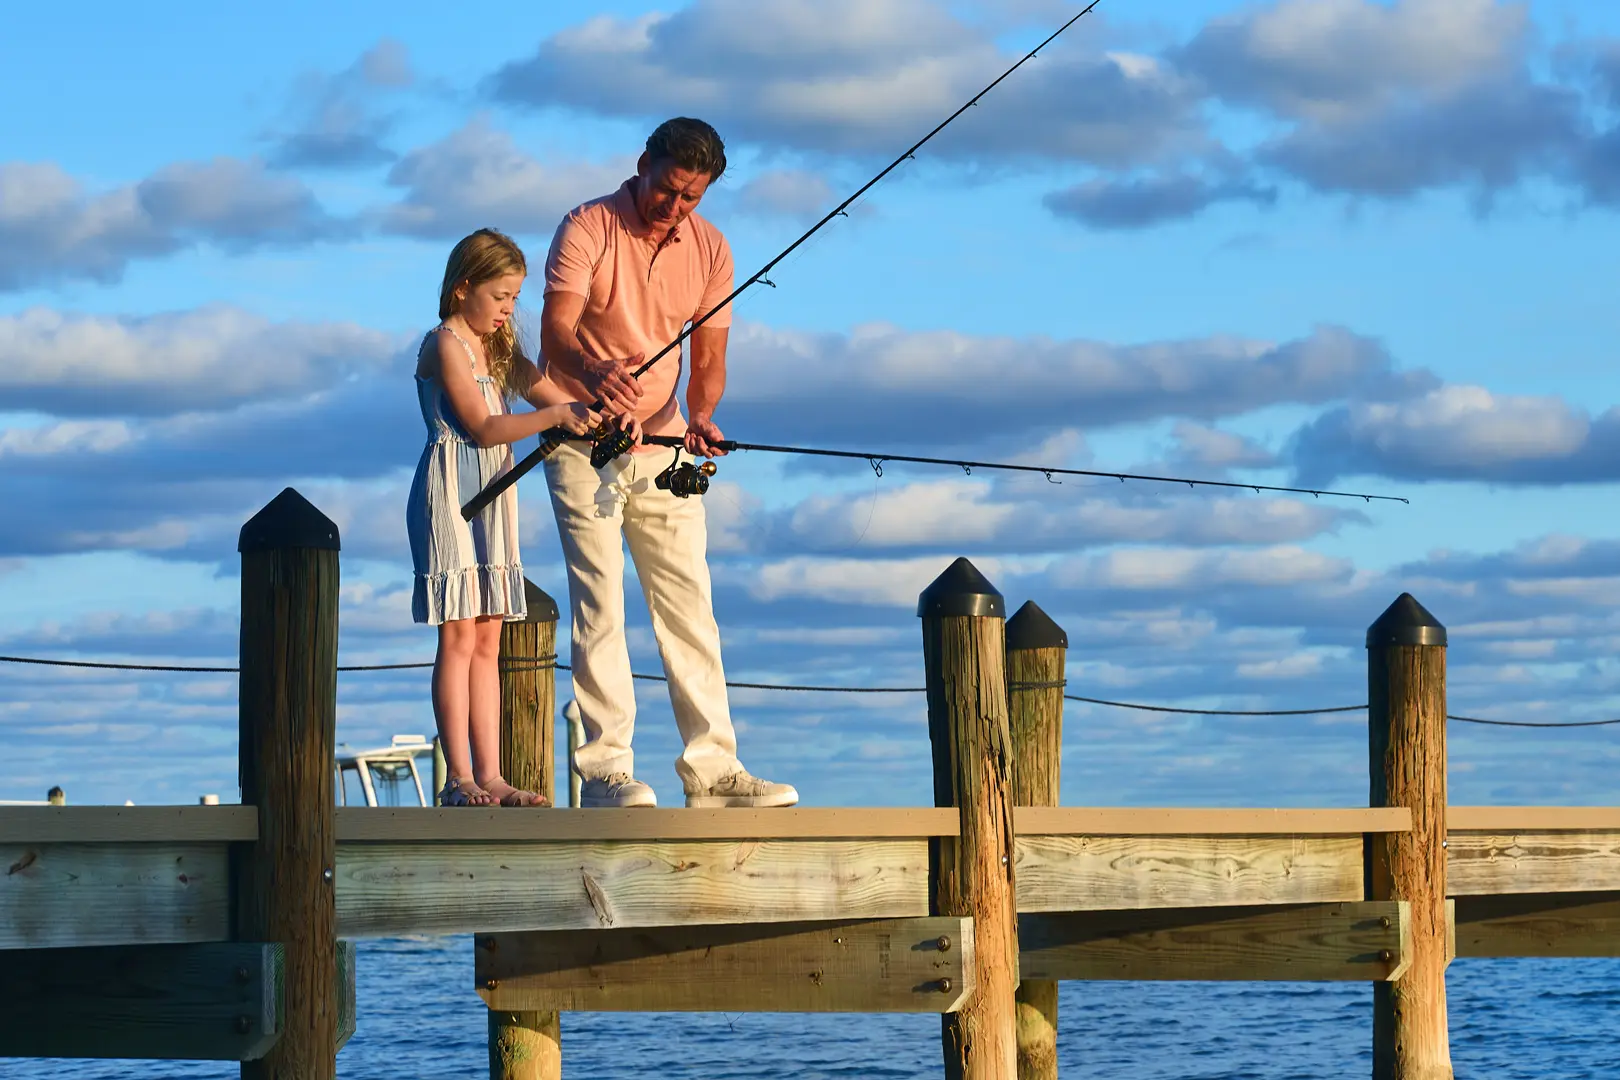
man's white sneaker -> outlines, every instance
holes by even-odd
[[[686,807],[692,808],[752,807],[757,808],[794,806],[799,800],[797,790],[790,785],[770,782],[754,777],[743,769],[722,778],[708,789],[686,794]]]
[[[657,803],[655,793],[649,785],[635,779],[629,774],[620,772],[601,778],[582,780],[580,792],[580,807],[588,808],[656,807]]]

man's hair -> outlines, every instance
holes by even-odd
[[[666,121],[658,126],[646,141],[646,150],[652,162],[669,161],[682,168],[707,173],[711,181],[718,180],[725,170],[727,164],[723,142],[713,127],[699,119],[678,117]]]

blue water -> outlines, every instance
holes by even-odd
[[[1362,984],[1106,983],[1063,983],[1060,992],[1060,1063],[1063,1075],[1088,1080],[1340,1080],[1370,1075],[1370,987]],[[937,1016],[733,1014],[567,1014],[563,1016],[564,1076],[605,1080],[836,1080],[915,1080],[942,1076]],[[1597,1080],[1620,1075],[1620,960],[1455,960],[1448,972],[1452,1054],[1458,1080]],[[337,1060],[342,1078],[481,1080],[487,1076],[485,1009],[472,990],[472,938],[462,937],[361,941],[358,964],[358,1029]],[[0,1077],[74,1080],[237,1078],[234,1063],[0,1060]]]

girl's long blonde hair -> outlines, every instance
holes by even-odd
[[[510,274],[527,274],[526,260],[520,248],[511,238],[496,230],[485,228],[472,233],[457,243],[450,253],[441,287],[438,313],[441,321],[456,313],[459,307],[455,292],[462,288],[469,290],[485,282]],[[503,396],[510,390],[509,381],[514,360],[520,351],[515,314],[497,330],[482,337],[488,372]]]

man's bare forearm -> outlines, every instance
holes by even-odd
[[[581,345],[575,332],[551,326],[543,326],[541,336],[542,353],[548,366],[555,364],[560,373],[577,381],[584,381],[586,377],[586,366],[588,358]]]
[[[692,369],[688,384],[687,401],[689,416],[693,419],[708,419],[712,417],[724,394],[727,376],[726,351],[728,333],[726,329],[716,331],[700,327],[692,336]]]

